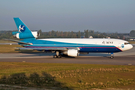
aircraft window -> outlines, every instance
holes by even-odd
[[[124,45],[131,44],[129,42],[125,42]]]

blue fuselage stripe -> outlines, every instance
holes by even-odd
[[[115,47],[76,47],[78,48],[80,49],[79,52],[121,52],[121,50],[119,48]],[[38,49],[43,48],[45,48],[47,51],[47,48],[75,48],[75,47],[67,46],[68,47],[56,46],[58,47],[54,46],[48,46],[50,47],[46,46],[24,46],[27,48],[40,48]]]

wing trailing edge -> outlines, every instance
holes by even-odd
[[[28,43],[22,42],[18,40],[8,39],[3,39],[6,40],[16,42],[20,44],[27,45],[32,45],[32,43]]]

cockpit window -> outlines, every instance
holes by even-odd
[[[129,42],[125,42],[124,45],[131,44]]]

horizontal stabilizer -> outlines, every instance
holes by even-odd
[[[22,44],[28,45],[32,45],[32,43],[27,43],[16,40],[10,39],[3,39],[6,40],[16,42]]]

